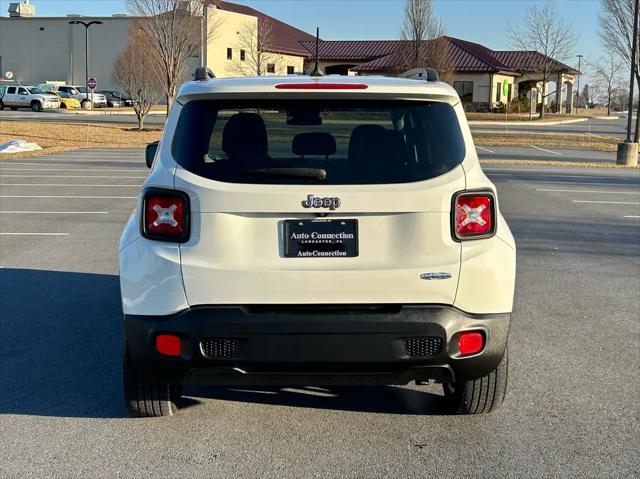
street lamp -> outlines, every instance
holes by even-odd
[[[89,100],[89,90],[88,81],[89,77],[88,58],[88,34],[89,28],[93,25],[100,25],[104,23],[101,21],[94,21],[86,22],[78,20],[70,21],[69,22],[70,25],[81,25],[85,27],[85,86],[86,90],[85,94],[87,103]]]
[[[579,54],[577,56],[579,62],[578,67],[578,72],[579,72],[577,80],[576,105],[576,110],[579,109],[580,105],[580,86],[581,66],[581,58],[583,58],[583,55]]]

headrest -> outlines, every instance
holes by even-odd
[[[239,113],[230,117],[224,127],[221,148],[230,157],[240,154],[248,154],[260,157],[266,156],[268,151],[268,142],[267,133],[264,121],[260,115],[253,113]]]
[[[363,124],[354,128],[351,134],[348,149],[348,154],[349,158],[358,158],[363,156],[375,154],[377,146],[385,135],[387,131],[385,128],[379,125]]]
[[[293,138],[292,145],[292,150],[294,154],[303,156],[308,155],[320,155],[327,156],[335,154],[337,148],[335,139],[330,133],[315,132],[310,133],[300,133]]]

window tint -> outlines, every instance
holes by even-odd
[[[241,49],[240,52],[240,59],[241,61],[245,61],[246,57],[246,51],[243,49]]]
[[[303,184],[369,184],[402,183],[425,180],[446,173],[461,163],[465,155],[465,145],[455,111],[451,105],[438,102],[403,101],[273,100],[241,101],[191,101],[184,106],[176,129],[172,147],[173,156],[182,167],[205,178],[232,183]],[[291,169],[313,170],[311,177],[287,176]],[[317,171],[326,171],[326,178],[318,178]]]
[[[18,88],[18,94],[21,95],[28,95],[28,92],[26,88]]]
[[[7,94],[15,94],[16,92],[16,87],[9,87],[7,90]]]
[[[294,71],[294,66],[287,66],[287,74],[290,75],[294,74],[295,70]]]
[[[267,73],[275,73],[276,69],[275,64],[271,63],[268,63],[267,66]]]
[[[233,55],[232,50],[231,48],[227,48],[227,59],[230,60],[232,59]]]

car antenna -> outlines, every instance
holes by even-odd
[[[316,41],[315,48],[315,67],[313,71],[310,75],[312,77],[318,77],[323,76],[319,69],[319,40],[320,42],[319,33],[319,27],[317,27]]]

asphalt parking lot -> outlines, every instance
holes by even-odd
[[[459,417],[443,414],[439,387],[344,387],[332,389],[189,387],[184,409],[175,417],[152,420],[128,418],[121,399],[122,326],[117,273],[118,236],[133,207],[137,189],[147,175],[142,150],[82,150],[36,158],[0,162],[0,439],[0,477],[320,477],[386,478],[397,477],[635,477],[640,469],[637,451],[640,434],[640,354],[640,176],[637,170],[585,169],[495,166],[485,168],[498,187],[502,210],[514,233],[519,249],[516,299],[510,339],[510,386],[503,408],[486,417]]]

